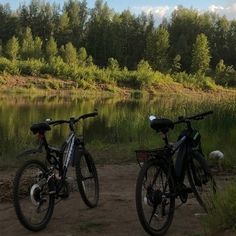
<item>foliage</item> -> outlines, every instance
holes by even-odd
[[[31,28],[27,27],[24,32],[23,37],[22,35],[21,51],[20,50],[21,58],[24,59],[28,59],[32,57],[33,57],[34,51],[34,42],[31,30]]]
[[[86,64],[87,54],[86,49],[83,47],[81,47],[78,52],[78,61],[80,66],[84,66]]]
[[[196,41],[194,45],[193,46],[192,65],[192,68],[193,72],[200,73],[205,73],[209,67],[210,59],[210,54],[207,37],[203,34],[199,34],[196,39]]]
[[[236,72],[233,66],[226,66],[223,61],[222,58],[216,66],[215,73],[215,79],[218,84],[225,86],[236,86]]]
[[[18,40],[14,35],[9,41],[8,39],[7,45],[6,43],[5,53],[8,58],[8,59],[15,60],[17,57],[19,50],[19,44]]]
[[[40,55],[52,36],[57,43],[58,48],[71,42],[79,53],[80,48],[85,48],[88,55],[91,55],[95,64],[103,67],[107,65],[108,58],[112,58],[116,59],[121,67],[127,67],[130,71],[136,68],[141,59],[145,58],[154,70],[159,70],[162,72],[169,72],[170,70],[191,72],[193,46],[198,35],[202,34],[206,35],[212,58],[209,66],[211,69],[215,68],[220,59],[223,59],[226,65],[232,65],[236,68],[236,21],[228,19],[208,12],[200,13],[196,10],[179,7],[174,10],[169,20],[164,21],[156,27],[153,16],[144,14],[136,15],[132,14],[128,9],[120,13],[115,12],[103,0],[97,0],[93,8],[88,8],[86,0],[81,1],[75,0],[70,0],[66,2],[61,6],[44,1],[33,1],[20,5],[19,9],[13,12],[8,4],[0,4],[0,39],[3,49],[6,44],[14,35],[19,39],[21,51],[20,55],[23,60],[33,58],[39,59],[44,56],[48,59],[48,55]],[[56,56],[55,50],[50,56]],[[38,42],[40,38],[43,42]],[[178,66],[173,68],[173,64]]]
[[[148,34],[147,38],[146,53],[146,57],[153,69],[161,71],[167,71],[169,67],[168,62],[168,50],[170,45],[169,44],[169,34],[167,30],[163,27],[159,27],[159,28]]]
[[[49,40],[46,44],[46,47],[45,51],[46,59],[49,60],[57,55],[58,51],[57,46],[57,44],[54,38],[51,36]]]
[[[108,63],[107,68],[109,68],[111,70],[118,70],[119,68],[119,64],[117,60],[113,58],[108,58]]]
[[[62,57],[65,63],[72,64],[76,64],[78,60],[76,49],[72,44],[72,42],[71,44],[70,42],[66,44],[63,52],[62,53]]]
[[[226,230],[230,231],[235,232],[236,228],[235,221],[236,223],[236,191],[235,182],[224,187],[224,190],[218,191],[216,195],[212,196],[209,200],[209,211],[207,215],[204,220],[205,229],[208,236],[209,235],[215,235],[223,233]]]
[[[81,80],[89,80],[111,83],[116,83],[137,88],[141,88],[146,85],[150,86],[161,81],[165,78],[166,82],[173,80],[178,82],[182,80],[183,86],[205,89],[215,89],[215,83],[209,76],[213,77],[217,84],[225,86],[236,86],[235,72],[236,62],[236,21],[207,12],[200,14],[197,10],[180,7],[174,10],[169,20],[165,20],[157,26],[152,15],[135,15],[128,10],[118,13],[111,9],[105,1],[96,0],[94,7],[88,8],[86,1],[70,0],[64,3],[64,7],[44,1],[37,1],[33,0],[29,3],[21,5],[16,11],[12,11],[9,4],[0,4],[0,56],[6,56],[10,59],[21,60],[13,63],[1,58],[1,72],[7,73],[38,74],[46,73],[66,79]],[[17,47],[17,39],[19,39],[19,47]],[[134,71],[137,67],[139,71]]]

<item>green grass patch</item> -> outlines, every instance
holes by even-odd
[[[218,189],[218,191],[211,199],[210,198],[208,203],[209,205],[209,214],[204,218],[203,223],[203,224],[205,228],[206,235],[212,236],[215,235],[223,235],[226,231],[232,233],[236,233],[236,184],[234,183],[230,183],[232,184],[228,184],[222,189]],[[227,235],[229,234],[224,234]]]

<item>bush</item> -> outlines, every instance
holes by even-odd
[[[39,76],[41,74],[41,70],[44,64],[42,61],[35,59],[31,59],[24,61],[20,61],[18,62],[18,66],[20,73],[20,74],[24,75],[35,76]]]
[[[17,64],[17,62],[15,61],[11,61],[3,57],[0,57],[0,72],[1,74],[5,73],[13,75],[17,75],[20,74]]]
[[[188,74],[185,72],[178,72],[180,73],[176,73],[172,74],[172,76],[173,80],[184,85],[185,87],[192,88],[196,88],[204,90],[215,90],[216,86],[214,80],[209,77],[205,76],[205,75],[200,73],[194,74]]]

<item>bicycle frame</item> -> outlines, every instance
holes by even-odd
[[[181,184],[184,182],[188,162],[193,158],[193,156],[199,160],[204,158],[202,152],[200,138],[196,146],[191,145],[189,141],[190,137],[189,137],[194,131],[194,135],[193,139],[197,139],[200,135],[198,131],[192,129],[190,122],[187,125],[187,129],[183,131],[182,132],[177,142],[172,145],[169,144],[167,133],[163,134],[163,139],[165,142],[165,148],[169,149],[169,158],[163,158],[163,160],[166,164],[168,168],[169,174],[171,174],[172,175],[176,185]],[[173,157],[176,152],[178,152],[177,157],[175,162],[174,164]],[[198,153],[202,155],[200,155],[196,154]]]

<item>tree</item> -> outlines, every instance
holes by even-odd
[[[26,59],[31,58],[34,52],[34,41],[32,35],[31,29],[28,26],[25,30],[24,35],[23,33],[21,48],[20,52],[21,56],[22,59]]]
[[[69,64],[76,64],[78,62],[77,53],[76,49],[71,42],[70,42],[66,44],[65,47],[64,51],[64,55],[62,56],[64,61],[65,62]]]
[[[169,25],[168,29],[170,36],[170,54],[173,59],[178,53],[181,57],[181,62],[183,71],[184,70],[190,71],[191,65],[191,59],[192,47],[196,39],[196,36],[200,33],[199,20],[200,15],[198,11],[193,9],[188,9],[181,6],[180,7],[179,5],[177,9],[173,11]]]
[[[199,34],[196,39],[196,41],[194,45],[193,44],[192,62],[192,71],[196,73],[205,73],[208,68],[209,68],[210,58],[210,50],[207,37],[203,34]]]
[[[79,49],[78,55],[78,59],[79,65],[84,66],[86,62],[87,57],[87,53],[85,48],[83,47]]]
[[[226,69],[226,64],[225,66],[224,61],[225,60],[221,59],[216,66],[216,67],[215,71],[216,75],[222,75],[222,73],[224,73]]]
[[[174,57],[173,62],[172,69],[174,72],[178,72],[181,71],[181,65],[180,60],[181,62],[181,56],[178,54]]]
[[[51,36],[49,40],[46,44],[45,52],[46,54],[46,59],[49,60],[51,60],[49,59],[57,55],[58,51],[57,46],[57,44],[54,38]]]
[[[168,68],[168,59],[169,39],[169,34],[167,30],[163,27],[159,27],[159,28],[155,30],[148,35],[147,40],[146,56],[148,61],[154,70],[166,71]]]
[[[40,37],[36,37],[34,40],[34,50],[33,57],[38,59],[42,57],[42,44],[43,44],[41,39]]]
[[[88,12],[87,8],[87,4],[86,0],[80,1],[70,0],[66,3],[65,3],[64,7],[69,19],[69,27],[71,31],[71,36],[69,39],[72,43],[74,45],[78,48],[80,44],[79,40],[82,41],[84,32],[85,24],[87,20]]]
[[[18,39],[14,36],[9,40],[8,41],[6,45],[5,52],[5,53],[8,58],[12,60],[15,60],[17,57],[19,50],[19,44]]]
[[[94,65],[93,61],[93,57],[91,55],[87,58],[86,62],[86,66],[93,66]]]

